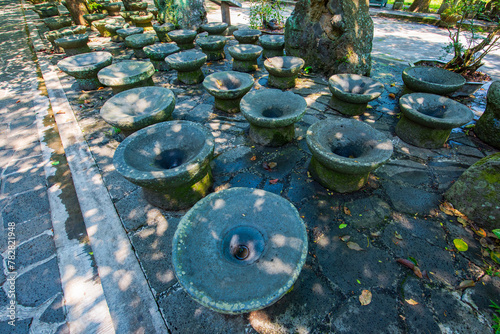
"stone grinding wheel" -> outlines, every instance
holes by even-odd
[[[306,259],[308,247],[306,228],[296,209],[291,203],[279,196],[259,189],[237,187],[214,193],[199,201],[182,219],[174,236],[173,243],[173,262],[176,275],[181,285],[195,301],[215,311],[228,314],[244,313],[264,308],[279,300],[293,285],[300,273]]]

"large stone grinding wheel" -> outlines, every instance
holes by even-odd
[[[279,300],[294,284],[305,262],[308,248],[306,228],[296,209],[291,203],[279,196],[262,190],[249,188],[232,188],[212,194],[201,200],[182,218],[173,240],[173,262],[176,275],[181,285],[194,300],[207,307],[218,312],[230,314],[244,313],[264,308]]]

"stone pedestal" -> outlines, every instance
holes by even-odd
[[[213,61],[220,60],[225,58],[224,47],[226,43],[226,37],[222,36],[212,35],[210,36],[202,37],[197,39],[197,43],[201,48],[203,52],[207,55],[207,61]]]
[[[201,83],[204,79],[204,75],[201,68],[205,63],[208,57],[203,53],[199,51],[195,51],[187,50],[189,51],[184,51],[173,54],[165,58],[165,60],[171,68],[177,71],[177,76],[179,81],[185,84],[191,85]]]
[[[267,59],[264,63],[264,66],[269,73],[268,86],[283,89],[287,89],[295,87],[296,79],[301,71],[304,65],[304,61],[300,58],[296,57],[284,56],[286,57],[275,57]]]
[[[137,58],[147,58],[147,56],[143,49],[143,47],[154,44],[156,39],[156,35],[147,33],[145,34],[137,34],[129,36],[125,38],[125,45],[128,47],[133,49],[134,53]]]
[[[168,33],[169,38],[177,44],[181,50],[186,50],[195,48],[195,46],[194,42],[197,35],[197,32],[194,30],[180,29],[182,30],[176,30],[169,32]]]
[[[93,90],[99,88],[101,85],[97,77],[97,73],[103,68],[112,64],[112,55],[107,52],[100,51],[98,52],[92,52],[68,57],[58,62],[58,66],[61,70],[69,75],[74,77],[82,90]]]
[[[165,58],[170,55],[179,52],[180,48],[176,45],[172,43],[168,44],[169,43],[160,43],[143,47],[143,50],[149,59],[150,58],[151,62],[157,70],[162,71],[166,71],[170,70],[170,66],[166,63]]]
[[[161,25],[157,24],[153,24],[153,29],[154,29],[160,41],[160,42],[165,43],[173,42],[172,41],[168,35],[169,32],[175,30],[175,26],[173,24],[169,23],[165,23]]]
[[[75,35],[71,35],[62,37],[54,41],[56,45],[64,49],[65,53],[69,56],[75,55],[83,53],[90,52],[91,50],[87,45],[89,38],[89,34],[77,34]]]
[[[236,113],[240,111],[240,101],[243,96],[250,91],[254,83],[253,77],[249,74],[233,71],[227,71],[225,72],[217,72],[207,76],[203,82],[203,85],[208,92],[215,97],[215,107],[220,110],[230,113]]]
[[[264,48],[262,55],[264,59],[275,57],[284,56],[284,35],[263,35],[259,37],[260,45]]]
[[[148,86],[155,86],[152,77],[155,72],[154,66],[150,62],[130,61],[122,61],[104,68],[98,72],[98,78],[101,83],[112,88],[114,94],[116,94],[132,88]]]
[[[263,48],[257,45],[247,44],[239,44],[228,48],[228,51],[233,58],[233,62],[232,69],[236,71],[245,72],[252,72],[258,69],[257,59],[258,59],[262,52]]]

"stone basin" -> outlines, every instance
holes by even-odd
[[[284,43],[285,43],[283,35],[266,35],[259,36],[259,41],[264,50],[262,54],[264,58],[270,58],[279,56],[283,56]]]
[[[108,13],[109,16],[119,16],[119,13],[121,9],[121,4],[119,3],[106,3],[102,4],[104,8]]]
[[[202,37],[198,38],[196,42],[207,56],[208,61],[220,60],[225,58],[224,47],[226,43],[226,37],[217,35],[208,35],[210,36]]]
[[[471,110],[460,103],[443,96],[425,93],[413,93],[402,96],[399,101],[400,108],[402,112],[402,116],[396,126],[396,134],[404,141],[415,146],[427,148],[442,148],[450,134],[452,129],[466,124],[473,120],[473,114]]]
[[[44,18],[52,17],[57,16],[60,14],[57,6],[53,5],[47,5],[43,6],[38,6],[40,7],[35,6],[35,8],[33,10],[38,14],[41,19]]]
[[[146,200],[152,204],[168,210],[181,210],[191,206],[208,194],[212,184],[210,162],[213,156],[214,146],[214,139],[208,129],[199,124],[187,121],[169,121],[155,124],[137,131],[126,138],[118,147],[114,155],[113,162],[117,171],[129,181],[141,187]]]
[[[152,77],[155,72],[154,66],[150,62],[132,61],[122,61],[104,68],[98,72],[98,78],[101,83],[112,88],[114,94],[133,88],[148,86],[155,86]]]
[[[337,192],[344,193],[356,191],[365,185],[371,172],[386,162],[392,156],[393,148],[392,141],[382,133],[374,129],[369,125],[357,120],[338,117],[334,119],[323,120],[311,125],[307,131],[306,140],[312,156],[309,168],[312,177],[326,188]]]
[[[148,13],[145,15],[131,15],[130,18],[133,23],[136,27],[140,27],[144,28],[144,31],[154,31],[153,27],[151,23],[151,22],[153,18],[153,14],[152,13]]]
[[[261,54],[263,49],[261,46],[249,44],[239,44],[228,48],[228,51],[233,58],[233,62],[232,69],[236,71],[245,72],[249,72],[256,71],[258,68],[257,60]]]
[[[286,89],[295,87],[296,79],[300,73],[305,63],[304,59],[297,57],[284,56],[280,57],[276,57],[265,59],[264,66],[269,73],[268,86],[275,87],[281,89]]]
[[[111,40],[114,42],[120,42],[124,40],[119,36],[118,35],[117,31],[124,28],[125,24],[126,23],[121,23],[118,22],[114,23],[109,23],[105,25],[105,28],[108,32],[111,37]]]
[[[175,26],[171,23],[165,23],[161,25],[157,24],[153,24],[153,28],[155,31],[160,41],[160,42],[167,43],[172,42],[172,41],[168,35],[168,32],[175,30]]]
[[[74,77],[82,90],[93,90],[99,88],[101,85],[97,77],[97,73],[103,68],[112,64],[112,56],[109,52],[99,51],[97,52],[93,52],[76,55],[65,58],[57,63],[58,66],[61,70],[69,75]]]
[[[444,95],[452,93],[462,87],[466,81],[464,77],[459,74],[441,68],[435,67],[416,66],[414,67],[408,67],[403,70],[402,78],[407,88],[415,92],[420,92]]]
[[[208,32],[209,35],[223,35],[223,34],[226,30],[228,26],[228,24],[224,22],[209,22],[211,23],[202,24],[200,28],[207,32]]]
[[[166,63],[165,58],[170,55],[179,52],[180,48],[176,44],[172,43],[157,43],[157,44],[145,46],[143,50],[148,58],[149,58],[156,69],[162,71],[166,71],[170,70],[170,66]]]
[[[89,39],[88,33],[83,34],[76,34],[65,36],[59,38],[54,41],[56,45],[64,49],[65,53],[69,56],[89,52],[91,51],[87,44]]]
[[[266,89],[251,92],[245,95],[242,99],[240,105],[241,112],[250,124],[250,137],[255,143],[265,146],[281,146],[293,140],[295,133],[295,128],[294,123],[300,120],[305,113],[307,104],[304,98],[289,91],[283,91],[276,89]]]
[[[62,37],[75,34],[82,34],[86,33],[87,29],[87,27],[82,25],[78,25],[76,26],[72,26],[66,27],[56,30],[46,32],[45,35],[46,39],[51,43],[54,48],[55,52],[61,53],[65,52],[63,51],[65,50],[59,47],[55,44],[55,40]]]
[[[107,14],[101,13],[97,13],[95,14],[84,14],[83,17],[88,23],[91,27],[93,21],[100,20],[105,18],[109,15]]]
[[[156,34],[143,33],[145,34],[136,34],[129,36],[125,38],[125,45],[128,47],[133,49],[134,53],[137,58],[147,58],[147,56],[143,49],[143,47],[154,44],[156,40]]]
[[[227,71],[223,72],[216,72],[206,77],[203,83],[204,88],[208,91],[208,93],[215,97],[215,107],[220,110],[230,113],[236,113],[240,111],[240,102],[242,97],[252,89],[254,82],[254,78],[249,74],[233,71]]]
[[[71,17],[63,16],[55,16],[53,17],[49,17],[42,20],[47,27],[51,30],[57,30],[62,28],[71,26],[73,22]]]
[[[241,44],[256,44],[259,39],[259,37],[262,34],[260,30],[254,29],[239,29],[235,31],[234,30],[233,35],[237,41]]]
[[[368,77],[362,76],[355,74],[339,74],[329,77],[329,88],[332,94],[329,106],[345,115],[351,116],[360,115],[366,111],[367,103],[377,98],[383,93],[384,89],[383,84]]]
[[[167,33],[167,34],[171,40],[175,42],[179,46],[181,50],[186,50],[191,49],[195,47],[194,41],[198,33],[194,30],[182,29],[178,30],[174,30]]]
[[[165,59],[168,65],[173,69],[177,71],[178,80],[186,84],[197,84],[202,82],[204,78],[204,75],[201,68],[206,61],[208,57],[203,53],[196,50],[190,50],[186,51],[183,51],[169,55]]]
[[[259,189],[235,187],[211,194],[199,202],[182,217],[174,236],[172,260],[176,276],[180,284],[193,299],[202,305],[215,311],[228,314],[246,313],[268,307],[277,301],[289,291],[297,279],[306,260],[308,249],[307,233],[306,228],[296,208],[287,200],[275,194]],[[281,266],[286,266],[286,270],[277,270]]]
[[[100,111],[101,117],[109,124],[120,129],[126,136],[138,130],[153,124],[169,120],[172,113],[175,107],[175,97],[172,91],[166,88],[160,87],[139,87],[122,92],[114,96],[105,102]]]
[[[127,10],[132,11],[137,11],[146,10],[148,6],[149,5],[145,2],[133,1],[135,2],[129,2],[127,8],[128,6]]]
[[[110,18],[104,18],[106,19],[97,20],[93,21],[91,25],[94,28],[98,31],[100,36],[106,37],[110,37],[111,33],[106,29],[106,25],[109,24],[115,24],[119,22],[117,20],[113,18],[109,19]],[[125,25],[124,20],[122,25],[122,27],[124,23]]]
[[[134,15],[139,15],[142,13],[139,11],[122,11],[118,14],[128,23],[131,23],[131,16]]]
[[[143,34],[144,30],[143,28],[139,27],[131,27],[127,28],[119,29],[116,31],[118,35],[119,36],[123,39],[128,38],[126,37],[131,36],[137,34]]]

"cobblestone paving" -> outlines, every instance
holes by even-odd
[[[384,83],[386,90],[380,98],[370,103],[370,110],[357,118],[392,138],[395,149],[391,160],[373,173],[366,187],[352,194],[337,194],[322,187],[308,176],[307,167],[311,155],[305,142],[306,129],[314,122],[343,117],[328,107],[329,93],[326,80],[313,74],[301,76],[294,91],[308,101],[307,115],[296,126],[296,141],[279,148],[267,148],[254,145],[248,138],[248,124],[241,114],[229,115],[214,109],[214,100],[200,85],[186,86],[177,81],[175,72],[157,72],[153,78],[156,85],[172,89],[177,99],[173,118],[198,122],[209,128],[216,139],[215,158],[213,162],[214,191],[237,186],[261,188],[278,194],[294,203],[307,225],[310,243],[307,262],[293,290],[275,304],[263,310],[237,316],[221,315],[200,306],[187,295],[176,281],[171,262],[171,241],[176,228],[185,211],[171,212],[158,209],[147,203],[138,188],[121,177],[112,166],[113,153],[124,138],[100,118],[99,109],[112,94],[109,88],[91,92],[81,92],[73,79],[61,72],[60,78],[109,191],[170,331],[174,333],[320,333],[333,332],[344,333],[367,332],[490,333],[493,313],[488,306],[490,299],[500,304],[500,278],[486,275],[485,270],[493,262],[482,255],[478,236],[438,209],[443,193],[472,163],[496,151],[459,129],[453,132],[444,148],[433,150],[417,148],[400,141],[395,135],[394,128],[399,116],[398,99],[404,90],[400,74],[406,65],[374,57],[372,77]],[[90,45],[95,49],[104,49],[113,53],[116,61],[133,58],[131,51],[106,39],[93,36]],[[429,272],[429,280],[417,278],[411,271],[397,263],[396,258],[414,258],[422,269]],[[231,61],[227,52],[228,59],[203,66],[205,74],[230,69]],[[259,59],[260,70],[255,73],[256,84],[253,89],[267,89],[267,75]],[[460,237],[470,245],[466,253],[455,252],[452,241]],[[372,291],[373,299],[369,305],[361,307],[358,298],[364,289]],[[474,289],[454,290],[465,279],[480,280]],[[360,251],[349,249],[340,237],[347,235],[364,249]],[[482,103],[468,99],[463,101],[481,112]],[[276,162],[276,166],[270,171],[263,168],[263,162]],[[53,64],[62,56],[44,53],[39,57],[52,57]],[[477,94],[477,100],[484,100],[485,90]],[[231,39],[229,46],[238,43]]]

